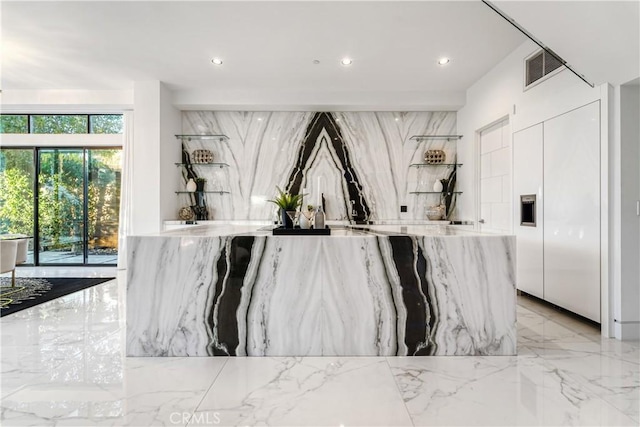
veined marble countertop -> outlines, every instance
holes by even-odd
[[[423,225],[419,224],[407,225],[398,224],[378,225],[330,225],[332,235],[323,237],[349,237],[402,235],[411,236],[502,236],[494,234],[483,233],[454,226],[446,225]],[[207,237],[232,236],[236,235],[251,236],[272,236],[273,225],[266,221],[262,224],[253,222],[248,224],[238,223],[225,223],[198,225],[149,234],[144,236]],[[297,236],[277,236],[289,238]],[[312,236],[316,238],[323,236]]]

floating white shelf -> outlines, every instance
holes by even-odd
[[[229,139],[229,137],[225,135],[221,134],[218,135],[214,134],[208,134],[204,135],[175,135],[176,138],[182,141],[187,140],[187,141],[196,140],[217,140],[221,142],[222,142]]]

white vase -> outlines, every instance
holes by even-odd
[[[305,213],[301,213],[300,217],[299,218],[299,224],[301,229],[310,229],[311,225],[311,220],[307,216]]]
[[[436,180],[434,183],[433,187],[433,191],[436,192],[442,192],[443,190],[443,185],[441,181],[440,180]]]
[[[187,183],[186,186],[186,191],[191,192],[195,192],[197,188],[197,185],[193,179],[194,178],[190,178]]]

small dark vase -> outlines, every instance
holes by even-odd
[[[196,179],[196,191],[199,192],[203,192],[204,190],[205,181]]]
[[[292,220],[284,209],[280,209],[281,221],[283,228],[294,228],[293,220]]]
[[[206,206],[202,206],[194,205],[195,206],[191,206],[191,208],[195,215],[195,219],[198,220],[208,220],[208,212]]]

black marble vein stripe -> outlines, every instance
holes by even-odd
[[[216,327],[215,308],[223,288],[224,282],[224,278],[227,272],[227,253],[226,246],[222,241],[225,238],[221,238],[221,247],[220,254],[216,266],[217,279],[213,289],[214,293],[210,307],[207,307],[207,315],[206,320],[211,341],[208,345],[207,352],[208,355],[228,355],[228,351],[220,345],[215,337]]]
[[[236,236],[231,239],[228,257],[225,248],[218,261],[217,266],[218,274],[213,305],[218,307],[217,314],[212,308],[210,316],[217,316],[209,322],[211,329],[216,328],[217,336],[217,342],[210,345],[209,354],[235,356],[239,341],[238,325],[236,315],[241,299],[241,293],[244,280],[251,258],[251,253],[255,238],[251,236]]]
[[[435,347],[429,338],[436,320],[431,316],[433,312],[426,282],[427,263],[422,251],[417,245],[414,238],[407,236],[388,236],[392,251],[393,259],[396,267],[402,289],[402,296],[407,315],[405,329],[405,343],[407,347],[407,355],[423,356],[433,354]]]
[[[351,204],[347,205],[351,199],[356,202],[355,207],[356,216],[352,220],[361,221],[368,219],[371,213],[364,194],[363,188],[353,167],[349,151],[343,139],[339,126],[331,114],[326,112],[318,112],[313,117],[305,133],[305,137],[301,144],[294,166],[286,187],[291,194],[299,194],[305,173],[309,167],[312,154],[321,132],[325,130],[329,136],[339,164],[335,165],[342,171],[348,193],[348,199],[344,200],[346,212],[351,212]]]
[[[400,304],[396,299],[395,294],[391,288],[392,286],[392,281],[390,273],[390,268],[385,261],[385,268],[384,270],[386,275],[387,283],[390,289],[389,294],[396,312],[395,320],[395,324],[393,330],[396,336],[395,343],[395,349],[389,354],[394,354],[398,356],[404,355],[406,354],[400,354],[400,346],[398,341],[399,337],[399,332],[398,330],[400,322],[398,314],[400,310],[399,305]],[[385,243],[389,238],[380,236],[376,238],[377,242],[377,246],[378,250],[384,260],[383,240]],[[397,266],[396,269],[397,272]]]
[[[412,238],[417,248],[416,258],[417,256],[416,269],[421,288],[425,299],[426,304],[425,308],[427,320],[427,327],[425,336],[427,340],[424,344],[424,351],[419,351],[414,355],[435,355],[438,349],[435,337],[435,333],[438,325],[439,313],[437,306],[435,287],[431,286],[434,285],[427,280],[427,273],[429,269],[429,263],[424,254],[422,247],[417,242],[415,238]]]

